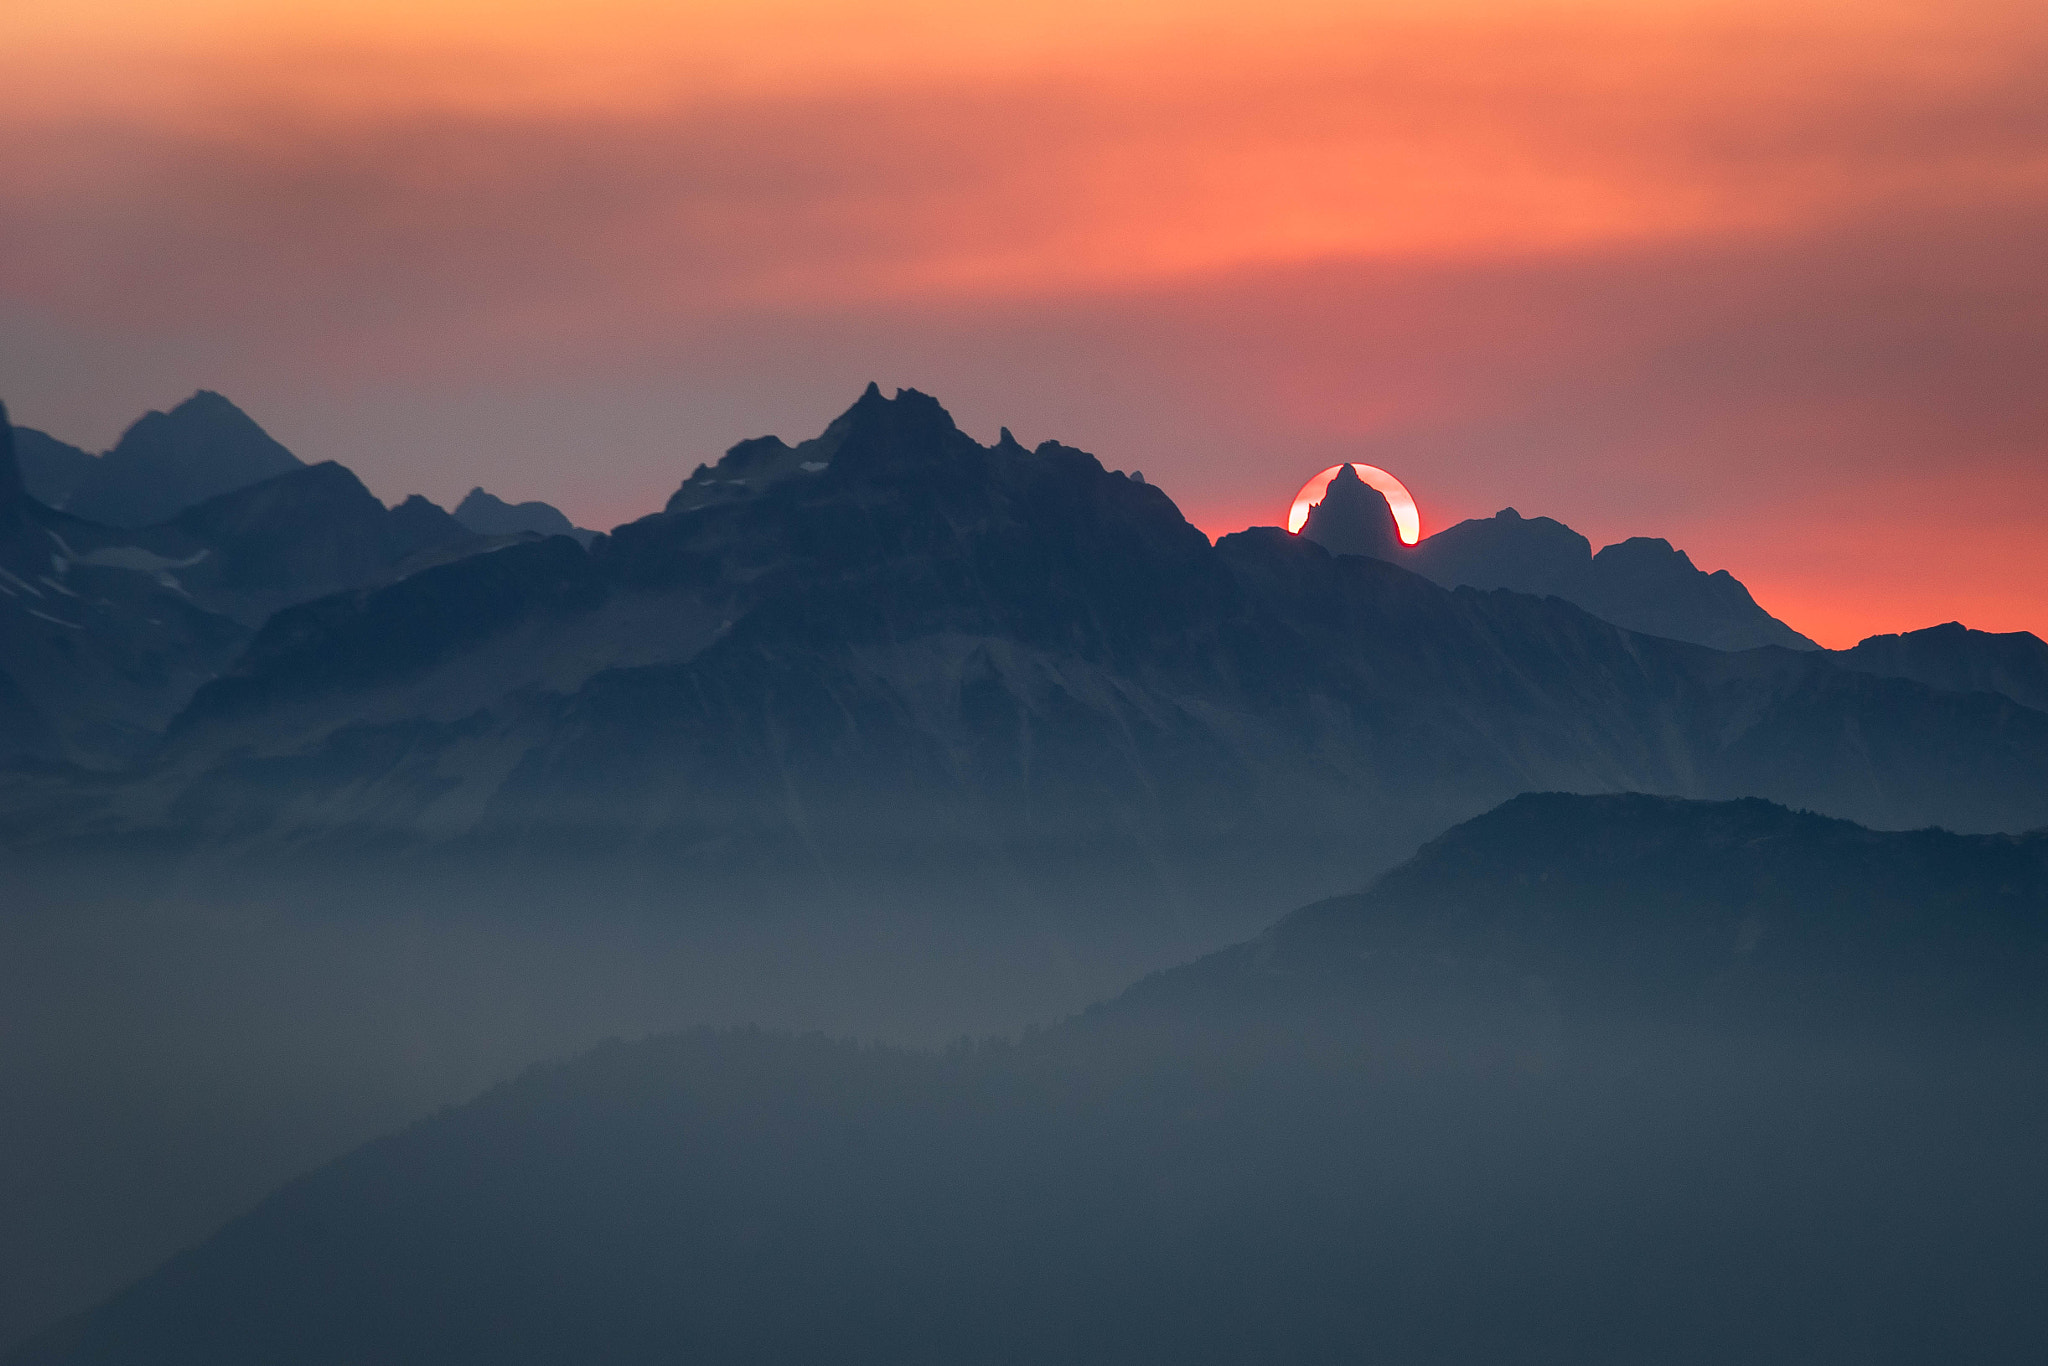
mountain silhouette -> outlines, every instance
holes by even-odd
[[[1555,795],[1525,797],[1449,833],[1363,894],[1301,910],[1256,940],[1148,980],[1101,1009],[1021,1040],[924,1053],[743,1030],[614,1043],[522,1076],[299,1178],[157,1272],[7,1358],[9,1366],[553,1360],[902,1362],[1633,1361],[2036,1359],[2048,1320],[2037,1286],[2048,1194],[2038,1157],[2048,1118],[2037,1045],[2048,966],[2048,839],[1875,832],[1770,805]]]
[[[203,389],[166,413],[153,411],[140,418],[79,480],[64,508],[81,519],[119,528],[138,528],[166,521],[200,501],[300,468],[302,463],[225,397]]]
[[[523,897],[549,878],[630,878],[637,889],[683,886],[811,902],[862,886],[884,901],[914,884],[1046,905],[1179,906],[1192,925],[1268,912],[1355,884],[1435,831],[1529,788],[1766,797],[1880,825],[1997,830],[2048,824],[2048,716],[1986,694],[1957,694],[1841,669],[1819,652],[1728,653],[1627,632],[1556,599],[1438,587],[1393,565],[1265,528],[1208,542],[1160,491],[1059,443],[978,445],[927,395],[870,389],[818,439],[748,441],[688,480],[666,510],[579,547],[567,538],[515,544],[276,612],[230,671],[197,691],[154,766],[121,789],[24,800],[7,837],[19,847],[69,835],[36,812],[92,810],[95,827],[198,852],[231,835],[239,849],[425,850]]]
[[[537,501],[509,504],[478,487],[471,490],[453,512],[455,519],[471,531],[488,536],[505,536],[526,533],[544,536],[561,535],[570,536],[586,547],[596,534],[574,526],[565,515],[548,503]]]
[[[61,509],[97,467],[96,458],[87,452],[34,429],[14,427],[13,434],[16,457],[24,484],[30,496],[49,507]]]
[[[388,509],[343,465],[323,461],[197,503],[166,524],[136,534],[135,539],[168,558],[193,561],[180,580],[198,602],[254,627],[282,607],[388,579],[415,557],[479,546],[481,540],[441,508],[416,495],[395,509]]]
[[[1104,1010],[1108,1016],[1157,1012],[1215,1021],[1335,1007],[1341,1011],[1394,989],[1430,991],[1485,982],[1509,1001],[1532,976],[1544,982],[1544,1002],[1568,1015],[1617,1010],[1679,1020],[1764,1009],[1805,1022],[1883,1020],[1888,1026],[2035,1011],[2048,978],[2048,830],[2017,837],[1958,835],[1936,829],[1885,833],[1754,799],[1710,804],[1635,794],[1580,796],[1527,794],[1444,834],[1366,892],[1309,906],[1283,919],[1257,940],[1150,979]]]
[[[1400,561],[1444,587],[1468,586],[1561,597],[1629,630],[1736,651],[1770,645],[1817,650],[1818,645],[1762,610],[1743,585],[1724,570],[1706,574],[1664,539],[1636,537],[1593,553],[1588,540],[1552,518],[1524,518],[1511,507],[1488,519],[1467,520],[1425,539]]]
[[[388,511],[344,467],[331,463],[308,467],[292,462],[287,472],[196,503],[165,523],[134,529],[105,526],[50,507],[31,496],[11,451],[0,476],[0,665],[16,722],[0,723],[0,757],[65,758],[97,768],[134,762],[156,747],[164,729],[202,683],[224,672],[249,641],[250,633],[280,607],[401,576],[407,571],[491,545],[421,497]]]
[[[100,563],[95,540],[104,530],[49,509],[28,495],[14,454],[13,430],[0,406],[0,761],[70,759],[96,766],[119,766],[152,748],[165,725],[202,682],[225,669],[249,638],[246,627],[196,604],[175,580],[166,582],[160,557],[139,548]]]
[[[1845,668],[1887,676],[1907,678],[1951,692],[1996,692],[2038,711],[2048,712],[2048,643],[2028,632],[1994,633],[1972,630],[1954,622],[1914,632],[1870,637],[1836,656]]]
[[[1321,501],[1312,505],[1300,534],[1328,549],[1332,554],[1369,556],[1398,562],[1403,551],[1393,513],[1384,495],[1363,482],[1349,464],[1343,464],[1328,485]]]

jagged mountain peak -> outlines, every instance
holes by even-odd
[[[898,389],[891,399],[872,381],[858,399],[817,436],[792,446],[776,435],[756,437],[734,444],[716,465],[700,465],[667,504],[666,513],[685,512],[754,496],[789,479],[832,471],[837,479],[886,476],[922,467],[937,469],[958,458],[985,456],[993,452],[1023,454],[1023,448],[1008,434],[993,447],[984,447],[962,432],[938,399],[914,389]],[[1055,442],[1040,447],[1060,449]]]
[[[984,449],[960,431],[947,410],[933,397],[914,389],[898,389],[894,398],[884,398],[878,386],[871,383],[858,400],[826,429],[819,441],[827,459],[839,463],[841,471],[851,468],[866,469],[908,460],[922,463],[942,454],[953,454]]]
[[[1312,507],[1300,534],[1338,555],[1360,555],[1391,560],[1403,551],[1391,507],[1384,495],[1366,484],[1348,463],[1341,465],[1326,489],[1322,500]]]
[[[107,456],[139,453],[155,446],[169,446],[174,454],[188,454],[202,442],[215,448],[208,453],[223,461],[276,473],[302,465],[301,461],[266,432],[246,412],[217,391],[201,390],[166,411],[151,410],[129,427]]]
[[[202,389],[167,412],[151,411],[134,423],[81,481],[67,508],[79,517],[114,527],[137,528],[167,521],[195,503],[304,467],[302,462],[231,401],[216,392]]]

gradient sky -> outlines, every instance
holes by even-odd
[[[1340,459],[1387,467],[1416,493],[1425,532],[1508,505],[1568,521],[1596,542],[1658,534],[1745,580],[1766,606],[1827,645],[1943,621],[2048,632],[2048,6],[2028,4],[1461,2],[783,3],[0,0],[0,393],[22,421],[97,450],[143,410],[217,387],[307,459],[343,459],[387,499],[417,490],[448,504],[477,482],[602,527],[655,508],[691,468],[745,435],[812,435],[870,380],[935,392],[973,434],[1065,439],[1160,484],[1209,532],[1280,521],[1303,478]]]

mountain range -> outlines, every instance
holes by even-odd
[[[2048,1188],[2037,1154],[2048,1133],[2048,1081],[2037,1055],[2048,966],[2048,839],[1872,831],[1767,804],[1554,795],[1524,796],[1443,836],[1362,894],[1301,909],[1253,940],[1144,981],[1113,1002],[1022,1041],[921,1053],[743,1030],[616,1043],[524,1075],[295,1181],[157,1273],[8,1358],[8,1366],[505,1361],[1163,1361],[1621,1362],[2036,1360],[2048,1320],[2034,1280],[2048,1245]]]
[[[1593,553],[1589,540],[1562,523],[1548,517],[1524,518],[1511,507],[1491,518],[1462,521],[1409,547],[1400,541],[1388,501],[1347,466],[1340,466],[1320,502],[1312,506],[1300,534],[1337,554],[1364,555],[1396,563],[1445,587],[1467,586],[1562,598],[1603,619],[1633,631],[1734,651],[1770,646],[1811,650],[1821,648],[1762,609],[1742,584],[1725,571],[1700,572],[1687,555],[1660,538],[1635,537]]]
[[[1535,595],[1561,597],[1610,622],[1641,633],[1691,641],[1724,650],[1746,650],[1768,645],[1812,651],[1820,647],[1759,607],[1745,587],[1724,570],[1707,573],[1696,568],[1687,555],[1662,538],[1634,537],[1593,553],[1588,539],[1547,517],[1525,518],[1509,507],[1490,519],[1468,519],[1427,538],[1399,561],[1445,587],[1505,588]]]
[[[429,564],[533,535],[520,529],[476,531],[418,495],[389,510],[339,463],[306,466],[224,398],[205,390],[169,411],[137,421],[107,455],[95,458],[35,431],[8,427],[0,411],[0,590],[10,601],[0,605],[0,754],[102,767],[128,764],[150,753],[201,683],[225,671],[261,625],[282,607],[397,578]],[[541,518],[555,510],[531,503],[514,517]]]
[[[527,878],[534,858],[665,870],[700,887],[767,878],[794,895],[956,871],[962,882],[1056,902],[1080,881],[1195,905],[1280,907],[1357,882],[1441,828],[1528,789],[1762,796],[1879,825],[2021,830],[2048,822],[2048,716],[2011,694],[1920,682],[1878,654],[1768,648],[1729,652],[1622,629],[1557,597],[1439,585],[1372,556],[1331,555],[1308,539],[1260,528],[1209,543],[1159,490],[1059,443],[978,445],[928,396],[872,388],[815,440],[746,442],[688,479],[665,510],[582,545],[567,536],[490,547],[421,499],[387,513],[339,466],[305,468],[190,510],[115,550],[72,525],[72,564],[147,555],[158,589],[257,632],[224,640],[157,752],[121,780],[38,775],[5,794],[12,846],[65,848],[81,828],[194,850],[411,849]],[[1494,547],[1570,534],[1513,518],[1485,524]],[[1925,648],[1959,660],[1982,643],[1942,639]],[[1468,522],[1422,544],[1476,545]],[[1626,566],[1634,541],[1587,560]]]

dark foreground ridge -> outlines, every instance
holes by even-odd
[[[9,1358],[9,1366],[409,1362],[1419,1362],[2037,1361],[2048,1318],[2036,1281],[2048,1244],[2048,1086],[2038,1048],[2048,974],[2048,839],[1879,833],[1763,804],[1551,796],[1522,798],[1449,834],[1363,895],[1302,910],[1258,941],[1148,981],[1114,1004],[1022,1043],[922,1054],[741,1031],[616,1044],[511,1083],[305,1177],[129,1291]]]

